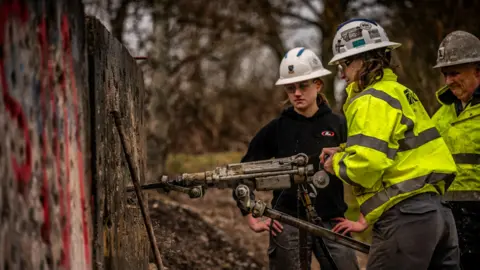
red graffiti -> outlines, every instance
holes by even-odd
[[[49,194],[49,188],[48,181],[47,168],[43,164],[47,164],[48,148],[48,143],[46,129],[43,127],[41,137],[42,141],[42,175],[43,183],[42,188],[44,216],[44,223],[42,226],[42,237],[46,243],[50,244],[50,225],[49,202],[48,198]],[[40,44],[40,49],[39,56],[40,54],[41,79],[44,76],[43,71],[43,67],[45,67],[46,63],[45,55],[48,55],[48,47],[46,23],[44,17],[39,26],[39,31],[38,40]],[[47,119],[47,113],[46,88],[43,79],[40,84],[40,97],[41,115],[41,119],[42,123],[46,123]],[[60,205],[60,211],[62,215],[62,202]]]
[[[71,47],[70,27],[67,15],[61,16],[61,28],[62,48],[61,71],[55,71],[55,60],[51,58],[50,47],[46,18],[44,13],[38,26],[38,34],[40,66],[39,75],[40,81],[39,94],[40,114],[37,119],[42,123],[41,136],[41,168],[43,205],[43,213],[44,221],[41,228],[41,233],[43,241],[50,245],[51,222],[52,224],[50,193],[49,186],[51,185],[48,173],[49,155],[49,150],[52,149],[53,153],[55,176],[55,184],[58,188],[60,217],[62,230],[62,253],[61,264],[64,269],[70,269],[71,265],[70,251],[71,247],[71,196],[70,192],[71,174],[70,155],[74,154],[76,160],[80,190],[81,213],[84,243],[85,259],[86,265],[90,265],[90,251],[87,218],[87,210],[85,195],[84,169],[81,136],[80,138],[81,126],[79,106],[74,64]],[[32,176],[32,144],[29,131],[29,122],[20,102],[9,91],[8,77],[5,68],[5,52],[0,51],[0,82],[2,87],[2,95],[6,111],[15,124],[23,133],[24,146],[23,153],[26,159],[21,162],[12,154],[11,163],[15,178],[19,183],[19,191],[26,196],[26,189]],[[4,48],[8,19],[15,18],[21,22],[23,27],[27,28],[29,19],[28,8],[17,0],[0,4],[0,50]],[[55,86],[56,73],[61,72],[60,88],[57,93]],[[48,120],[53,128],[50,141],[48,130]],[[71,115],[69,115],[69,105],[68,100],[73,104]],[[75,124],[73,129],[69,124],[71,120]],[[75,142],[71,142],[70,137],[72,133]],[[59,98],[63,98],[63,102],[59,102]],[[70,152],[76,148],[76,153]],[[62,159],[64,164],[62,168]]]
[[[62,229],[63,250],[67,251],[70,250],[71,207],[70,200],[70,163],[69,159],[70,155],[70,128],[68,124],[69,115],[66,102],[61,110],[57,112],[57,94],[61,94],[65,102],[68,98],[67,91],[68,87],[66,77],[68,74],[71,83],[70,88],[73,92],[71,95],[73,100],[76,132],[75,135],[77,150],[77,158],[80,187],[81,211],[84,242],[85,260],[88,266],[90,263],[90,251],[88,229],[86,210],[84,180],[83,155],[81,151],[81,139],[79,135],[80,127],[77,90],[76,87],[70,36],[69,31],[68,16],[62,15],[61,31],[63,54],[62,63],[63,65],[61,85],[61,93],[56,93],[52,90],[50,90],[50,106],[52,110],[53,121],[58,122],[57,115],[63,112],[63,130],[64,146],[65,172],[66,186],[64,187],[60,181],[61,161],[59,130],[59,126],[54,123],[53,138],[56,175],[57,186],[61,189],[59,195],[60,215],[65,218],[65,223]],[[54,77],[54,68],[50,59],[44,59],[43,55],[48,55],[47,31],[44,17],[40,26],[40,34],[39,39],[41,42],[42,70],[47,64],[48,74],[44,74],[48,77],[48,89],[53,89]],[[61,262],[62,266],[69,270],[70,267],[70,260],[68,252],[63,252]],[[42,86],[41,92],[42,98],[42,106],[46,106],[46,89]],[[44,141],[45,153],[46,156],[47,142],[45,132],[42,136]],[[42,107],[42,111],[46,112],[46,107]],[[46,120],[46,113],[44,113],[44,120]],[[45,189],[45,192],[49,191]]]
[[[87,265],[91,264],[89,255],[90,253],[88,229],[86,214],[87,209],[86,204],[84,181],[84,172],[82,148],[80,134],[81,126],[78,98],[74,70],[73,58],[71,50],[71,38],[69,29],[70,29],[67,15],[62,15],[62,32],[63,48],[66,53],[64,53],[64,65],[70,69],[70,78],[74,107],[74,111],[76,131],[75,137],[77,145],[77,157],[80,187],[81,208],[82,222],[84,241],[84,249],[86,256]]]
[[[69,192],[70,188],[70,161],[69,163],[70,155],[70,139],[69,135],[68,114],[68,109],[64,102],[63,111],[61,112],[54,112],[53,115],[63,113],[63,130],[64,132],[63,137],[65,138],[64,149],[64,154],[66,170],[65,176],[66,180],[66,185],[63,190],[66,201],[69,202],[70,200],[70,196]],[[63,46],[62,47],[64,50],[62,56],[63,66],[61,84],[61,93],[57,93],[63,96],[63,100],[66,101],[68,100],[67,91],[66,76],[67,70],[66,72],[67,66],[65,62],[65,58],[67,53],[64,48],[65,44],[64,29],[64,24],[62,19],[61,33]],[[65,250],[69,250],[70,240],[69,236],[70,236],[69,226],[65,226],[63,229],[63,236],[64,246]],[[66,218],[65,223],[70,224],[71,222],[71,212],[70,205],[71,204],[67,203],[66,212]],[[56,131],[55,148],[57,153],[56,155],[59,163],[60,152],[59,153],[58,128],[57,126]],[[69,266],[68,263],[69,261],[68,254],[64,254],[63,260],[63,264],[68,270]],[[52,109],[54,102],[54,95],[52,95]],[[49,73],[52,74],[52,73],[49,66]]]
[[[25,146],[24,150],[25,152],[25,161],[21,164],[13,155],[11,158],[12,165],[16,178],[19,182],[19,191],[24,194],[31,178],[32,170],[32,163],[31,142],[28,123],[26,116],[19,102],[13,97],[9,93],[7,80],[5,72],[4,59],[2,56],[0,63],[0,76],[2,87],[2,94],[6,109],[10,116],[16,123],[19,128],[23,131]],[[25,6],[21,5],[18,1],[9,2],[5,3],[0,6],[0,44],[2,48],[5,43],[5,32],[7,19],[10,17],[18,17],[22,24],[28,22],[28,11]]]
[[[47,78],[46,85],[42,82],[40,87],[42,122],[47,124],[48,110],[49,106],[52,112],[52,121],[53,131],[52,136],[53,152],[55,159],[55,181],[58,188],[59,196],[59,205],[60,215],[64,223],[62,226],[62,236],[63,250],[61,260],[61,265],[66,269],[70,268],[69,262],[70,236],[69,232],[70,222],[70,216],[66,209],[70,205],[68,197],[65,193],[68,193],[68,175],[64,175],[67,179],[67,187],[65,187],[61,181],[60,141],[58,127],[58,121],[56,108],[57,100],[56,94],[54,91],[54,72],[53,61],[50,60],[48,49],[49,45],[48,41],[46,17],[43,17],[39,26],[39,36],[41,65],[40,74],[40,78]],[[43,144],[42,155],[44,158],[44,164],[46,164],[46,159],[48,155],[48,139],[45,127],[42,131],[42,138]],[[44,178],[44,196],[48,197],[48,179],[45,166],[42,167]],[[44,202],[44,214],[48,219],[49,207],[48,202]],[[45,232],[47,237],[46,241],[49,242],[50,229],[49,225],[45,224]],[[49,98],[50,103],[48,107],[47,98]],[[67,159],[68,155],[63,158]],[[67,165],[70,162],[66,161]]]

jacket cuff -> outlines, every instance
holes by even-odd
[[[345,153],[346,152],[338,152],[334,154],[332,158],[332,163],[334,174],[343,181],[339,175],[340,175],[339,170],[339,162],[341,158],[342,158]]]

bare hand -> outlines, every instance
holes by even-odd
[[[263,232],[266,231],[270,231],[270,224],[272,223],[272,219],[271,218],[267,218],[262,220],[261,218],[257,218],[249,217],[249,221],[248,222],[250,229],[257,233]],[[279,221],[273,220],[272,231],[272,235],[276,236],[278,231],[278,233],[282,232],[283,228]]]
[[[344,235],[348,233],[349,232],[361,232],[365,231],[368,227],[368,224],[363,217],[362,215],[360,219],[360,220],[355,222],[344,218],[335,218],[333,219],[340,222],[333,227],[332,231],[338,233],[340,233]]]
[[[341,151],[341,148],[337,147],[332,147],[334,148],[326,148],[322,149],[322,153],[320,155],[320,161],[323,165],[324,170],[331,174],[334,174],[332,160],[333,155],[338,152]],[[326,156],[328,155],[328,157],[326,160]]]

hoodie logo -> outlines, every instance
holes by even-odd
[[[332,131],[323,131],[321,134],[323,136],[332,137],[336,134]]]

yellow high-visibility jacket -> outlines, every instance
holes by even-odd
[[[445,200],[458,201],[480,201],[480,88],[475,92],[473,97],[467,106],[457,115],[458,100],[449,89],[445,86],[438,90],[436,94],[438,100],[442,105],[432,118],[450,150],[456,163],[458,172],[455,179],[445,195]]]
[[[344,150],[333,155],[333,168],[337,176],[345,182],[353,186],[354,193],[360,206],[360,210],[369,224],[374,224],[384,212],[396,204],[405,199],[418,194],[428,192],[443,194],[455,177],[456,169],[455,164],[446,144],[438,132],[423,106],[414,92],[397,82],[397,76],[392,70],[387,68],[381,81],[368,86],[361,93],[355,93],[356,83],[351,83],[347,89],[348,97],[343,108],[348,126],[348,137]]]

